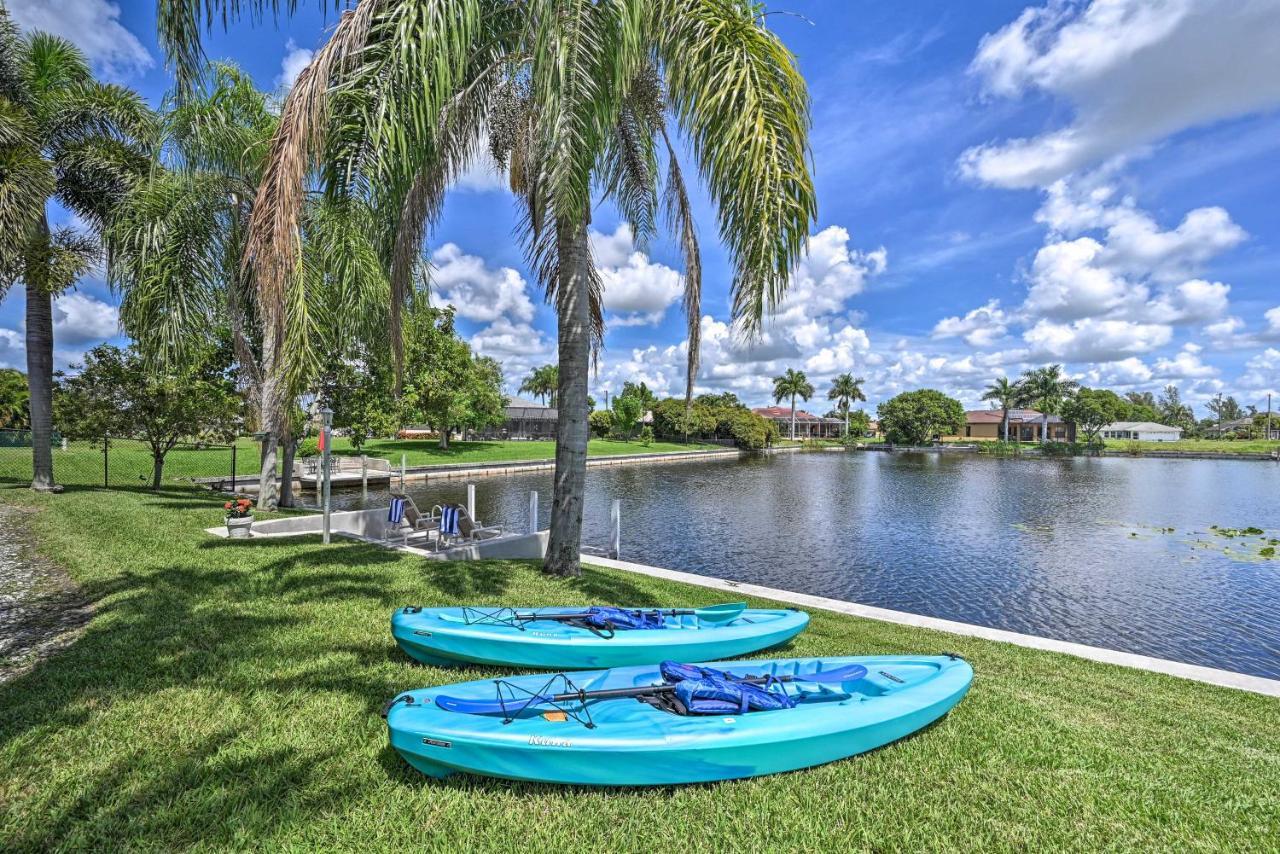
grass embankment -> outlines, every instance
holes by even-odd
[[[452,441],[448,449],[440,449],[435,440],[415,440],[377,439],[366,441],[360,450],[353,449],[347,438],[335,438],[334,453],[360,454],[387,459],[398,466],[403,453],[409,466],[451,463],[488,463],[522,461],[552,460],[555,456],[555,442],[547,440],[511,441]],[[724,450],[724,446],[696,443],[687,444],[655,441],[646,446],[637,441],[627,442],[603,439],[591,439],[588,448],[588,456],[611,456],[632,454],[663,453],[703,450]]]
[[[611,791],[558,788],[465,777],[434,782],[413,772],[388,748],[378,711],[383,701],[406,689],[498,674],[493,670],[450,671],[411,664],[388,635],[388,614],[401,604],[712,603],[724,594],[619,572],[589,570],[579,580],[546,579],[533,565],[511,562],[436,564],[350,541],[217,541],[199,530],[220,520],[218,503],[188,490],[161,494],[79,491],[40,497],[17,489],[0,492],[0,500],[39,510],[30,520],[44,553],[65,565],[97,606],[94,618],[78,642],[0,689],[0,850],[206,847],[389,850],[768,850],[780,848],[877,850],[1264,849],[1273,846],[1280,813],[1280,703],[1273,699],[1021,648],[818,612],[810,629],[785,651],[792,655],[954,650],[971,660],[978,675],[969,696],[939,725],[871,754],[804,771],[746,781],[668,789]]]
[[[1137,451],[1142,453],[1155,451],[1160,452],[1245,454],[1270,454],[1280,449],[1280,441],[1207,439],[1183,439],[1178,441],[1168,442],[1110,440],[1105,443],[1105,450],[1110,451],[1128,452]]]

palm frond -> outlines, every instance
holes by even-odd
[[[792,53],[755,18],[755,5],[741,0],[661,0],[652,4],[650,21],[665,76],[667,98],[698,159],[700,172],[717,207],[720,233],[734,262],[733,313],[747,331],[757,331],[766,310],[774,307],[782,297],[816,215],[816,197],[809,169],[809,97]]]
[[[21,275],[24,250],[32,235],[33,228],[43,214],[46,200],[56,188],[56,179],[50,165],[41,155],[33,124],[22,110],[6,99],[0,99],[0,124],[6,141],[0,144],[0,296]]]
[[[695,221],[678,157],[665,128],[660,125],[660,131],[668,153],[667,181],[665,195],[667,219],[678,236],[684,263],[684,289],[683,302],[686,314],[687,333],[686,412],[691,409],[693,389],[700,363],[701,298],[702,276],[700,253]]]
[[[142,351],[163,364],[181,363],[192,351],[206,345],[221,310],[220,294],[224,285],[227,231],[225,182],[213,176],[162,173],[133,192],[115,214],[104,237],[112,249],[108,265],[108,283],[123,294],[120,315],[125,330],[141,345]]]

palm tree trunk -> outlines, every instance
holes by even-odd
[[[847,440],[849,433],[849,407],[847,404],[844,408],[844,436]]]
[[[790,434],[791,441],[796,441],[796,396],[793,392],[791,396],[790,427]]]
[[[283,439],[283,463],[279,491],[279,505],[283,507],[294,507],[293,480],[293,469],[298,441],[297,437],[291,432]]]
[[[1041,444],[1048,444],[1048,438],[1047,431],[1049,420],[1049,414],[1046,412],[1042,414],[1042,421]]]
[[[277,457],[280,437],[284,434],[282,395],[285,379],[280,374],[278,366],[278,335],[273,323],[266,319],[263,340],[263,378],[260,409],[261,429],[265,431],[257,506],[258,510],[274,510],[278,507],[277,478]]]
[[[42,278],[37,278],[34,283],[28,280],[26,290],[26,347],[30,418],[33,458],[33,474],[32,489],[39,491],[57,491],[58,487],[54,480],[52,452],[52,403],[53,359],[52,296],[42,284]]]
[[[558,393],[552,398],[558,403],[557,434],[553,496],[548,548],[543,571],[559,575],[581,575],[580,551],[588,437],[587,398],[590,346],[589,278],[591,261],[585,223],[562,223],[557,223],[559,274],[557,301],[559,374]]]
[[[1008,443],[1009,439],[1009,409],[1004,409],[1002,413],[1002,425],[1001,425],[1004,443]]]

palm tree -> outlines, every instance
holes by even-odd
[[[599,278],[587,237],[596,189],[615,202],[642,243],[652,233],[659,209],[660,150],[666,158],[666,220],[678,235],[685,257],[685,301],[689,334],[686,398],[696,373],[701,275],[696,233],[680,167],[666,125],[671,117],[683,132],[718,211],[719,230],[735,268],[733,313],[747,331],[757,331],[764,313],[781,299],[817,211],[808,164],[808,95],[793,56],[765,26],[757,6],[738,0],[601,0],[363,0],[344,16],[285,101],[267,177],[260,189],[272,203],[255,209],[248,248],[268,326],[283,328],[297,255],[298,211],[314,164],[321,164],[329,193],[367,195],[401,213],[396,245],[416,249],[448,188],[488,127],[494,155],[507,166],[524,215],[524,241],[529,264],[557,310],[559,365],[556,469],[547,571],[578,574],[587,440],[587,384],[592,354],[603,336]],[[199,20],[210,12],[264,11],[272,0],[175,0],[160,6],[159,31],[182,78],[192,80],[199,63]]]
[[[1024,395],[1024,391],[1021,383],[1017,381],[1010,381],[1008,377],[1000,377],[984,390],[982,401],[992,401],[998,403],[1002,411],[1001,429],[1003,441],[1009,442],[1009,416],[1010,410],[1018,406]]]
[[[94,81],[85,55],[67,40],[38,32],[21,36],[0,2],[0,296],[19,280],[25,288],[27,373],[33,453],[33,489],[56,490],[51,449],[52,429],[53,343],[52,300],[71,286],[96,263],[100,250],[97,236],[120,197],[145,166],[146,159],[135,143],[148,132],[150,112],[135,92]],[[89,225],[89,232],[49,226],[48,205],[54,201]]]
[[[518,390],[519,394],[532,394],[545,404],[549,397],[552,408],[556,405],[556,392],[558,385],[558,366],[549,364],[536,368],[527,376]]]
[[[852,401],[866,401],[866,397],[861,387],[865,380],[861,378],[854,379],[850,373],[845,373],[836,377],[828,394],[828,400],[838,400],[838,407],[842,411],[844,420],[844,434],[847,438],[849,431],[849,414]]]
[[[374,246],[370,214],[352,203],[334,203],[319,197],[309,198],[302,212],[304,244],[292,321],[298,328],[290,359],[276,358],[267,347],[252,269],[242,263],[248,223],[256,205],[270,145],[279,121],[265,95],[236,67],[220,62],[209,67],[200,86],[163,116],[154,145],[157,157],[148,177],[123,199],[105,236],[111,251],[109,280],[122,294],[121,323],[147,357],[164,365],[182,362],[217,343],[222,330],[229,332],[241,387],[260,410],[260,421],[266,422],[264,392],[269,387],[280,390],[286,408],[265,439],[258,502],[264,510],[292,503],[292,477],[284,477],[276,490],[277,453],[283,448],[283,470],[290,473],[300,427],[296,404],[288,406],[315,376],[320,353],[341,353],[353,338],[387,340],[377,325],[386,313],[388,293],[384,262]]]
[[[1062,403],[1079,387],[1078,383],[1063,376],[1060,364],[1025,371],[1019,385],[1023,388],[1023,400],[1041,412],[1041,443],[1048,443],[1048,425],[1050,415],[1057,414],[1061,408]]]
[[[790,398],[791,415],[790,420],[790,437],[793,442],[796,437],[796,398],[799,397],[807,402],[814,393],[814,387],[808,382],[805,373],[792,369],[787,369],[784,375],[774,378],[774,395],[775,403],[780,403],[783,399]]]

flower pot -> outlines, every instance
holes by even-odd
[[[232,517],[226,518],[226,524],[229,538],[249,538],[251,535],[251,527],[253,520],[252,515],[238,518]]]

